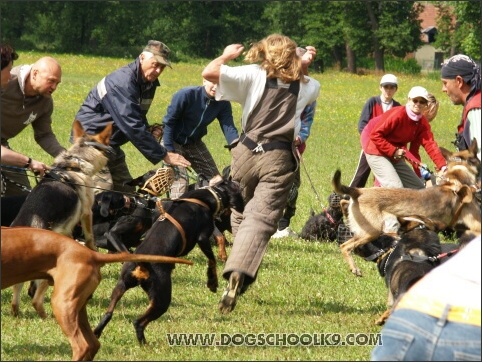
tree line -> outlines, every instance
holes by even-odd
[[[241,43],[247,46],[271,33],[281,33],[290,37],[300,45],[314,45],[318,51],[318,66],[331,66],[346,67],[354,73],[360,60],[369,57],[374,59],[376,70],[384,71],[384,57],[403,57],[408,53],[414,52],[422,45],[419,15],[427,2],[401,1],[56,1],[3,1],[0,5],[2,42],[6,42],[18,49],[134,58],[149,39],[162,40],[173,50],[174,61],[191,61],[195,59],[210,59],[220,55],[225,46],[232,43]],[[480,1],[432,1],[439,11],[437,22],[438,33],[434,44],[449,56],[461,52],[480,60],[481,18],[481,8]]]

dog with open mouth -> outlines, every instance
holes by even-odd
[[[469,149],[454,153],[441,148],[448,165],[447,171],[437,186],[418,190],[402,188],[354,188],[341,184],[341,171],[337,169],[332,180],[333,189],[339,194],[351,196],[348,207],[348,225],[354,236],[340,246],[343,255],[352,273],[358,276],[362,275],[351,254],[354,249],[375,239],[384,232],[385,225],[395,225],[399,224],[397,217],[416,214],[443,223],[454,230],[463,229],[463,234],[475,236],[480,235],[481,229],[481,219],[480,204],[473,194],[480,186],[476,186],[477,178],[480,171],[480,161],[477,157],[477,144],[474,139]]]

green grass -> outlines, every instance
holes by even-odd
[[[178,265],[173,274],[173,300],[168,312],[147,327],[146,334],[149,346],[138,347],[132,323],[147,307],[147,298],[139,288],[128,291],[116,308],[113,318],[100,339],[102,345],[96,360],[368,360],[372,346],[317,346],[305,347],[239,346],[169,347],[165,333],[215,333],[218,337],[222,334],[294,333],[298,334],[339,333],[344,337],[351,333],[378,333],[381,329],[373,323],[385,308],[387,291],[374,265],[356,258],[365,276],[359,279],[350,273],[335,243],[311,242],[286,238],[271,241],[256,282],[239,301],[233,313],[224,317],[217,311],[217,304],[226,283],[221,279],[218,293],[211,293],[206,287],[206,259],[197,248],[187,257],[196,263],[192,266]],[[360,149],[357,127],[358,117],[367,98],[378,93],[379,74],[359,76],[329,70],[322,74],[313,74],[322,86],[312,131],[304,157],[298,209],[291,226],[295,231],[300,232],[312,209],[321,212],[331,191],[331,177],[337,168],[342,169],[342,182],[349,183],[356,166]],[[23,292],[21,302],[21,317],[13,318],[10,314],[11,288],[2,291],[1,360],[70,360],[71,348],[51,314],[49,289],[46,306],[49,318],[42,320],[35,314],[29,297]],[[62,145],[67,147],[72,121],[88,91],[106,74],[128,63],[126,59],[101,58],[55,54],[63,68],[63,81],[54,95],[55,106],[53,129]],[[463,109],[452,105],[441,89],[441,81],[435,77],[396,74],[401,84],[395,98],[403,104],[411,87],[419,84],[433,93],[441,103],[439,113],[432,125],[435,138],[441,146],[452,149],[451,143]],[[161,121],[173,93],[184,86],[202,84],[201,74],[204,64],[176,63],[160,77],[161,85],[148,117],[151,123]],[[121,267],[118,263],[102,268],[104,278],[89,304],[88,311],[91,325],[95,326],[103,315]],[[33,140],[30,126],[10,143],[14,149],[50,164],[53,160]],[[222,147],[226,142],[217,124],[213,123],[205,140],[221,169],[230,162],[229,152]],[[133,146],[125,145],[132,176],[139,176],[153,167]],[[31,63],[43,54],[37,53],[21,53],[17,64]],[[233,103],[234,119],[239,122],[242,113],[239,105]],[[422,150],[423,161],[433,168],[433,164]],[[219,278],[224,264],[218,262]]]

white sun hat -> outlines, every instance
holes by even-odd
[[[429,96],[428,91],[424,88],[420,86],[414,86],[410,91],[408,95],[408,98],[413,99],[419,97],[421,97],[429,101]]]
[[[382,86],[389,85],[398,86],[398,80],[396,76],[392,74],[386,74],[381,78],[380,85]]]

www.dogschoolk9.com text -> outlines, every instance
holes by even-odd
[[[263,347],[267,346],[280,347],[309,346],[331,347],[334,346],[371,346],[382,345],[381,333],[349,333],[345,335],[338,333],[258,333],[259,334],[249,333],[244,334],[238,333],[231,334],[223,333],[169,333],[165,336],[170,347],[179,346],[244,346]]]

